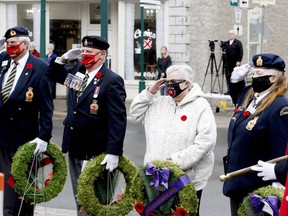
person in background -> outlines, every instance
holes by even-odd
[[[107,51],[110,46],[106,40],[99,36],[86,36],[82,38],[82,49],[73,49],[52,61],[49,68],[50,79],[69,86],[67,116],[64,121],[64,130],[62,148],[63,153],[68,153],[69,168],[74,196],[77,194],[77,181],[80,175],[83,165],[89,160],[103,153],[107,153],[101,164],[106,164],[106,169],[111,173],[118,165],[119,157],[123,152],[123,145],[126,129],[127,120],[125,103],[126,95],[123,78],[105,66]],[[69,60],[79,59],[81,55],[80,61],[72,68],[65,67],[65,63]],[[80,212],[80,206],[75,196],[77,211],[77,215],[86,215],[86,212]],[[106,191],[107,185],[105,185],[107,180],[102,179],[103,186],[102,190]],[[99,185],[98,180],[96,185]]]
[[[167,78],[161,78],[152,86],[144,90],[133,99],[130,109],[130,114],[135,120],[144,122],[145,131],[147,143],[146,144],[146,150],[144,160],[144,164],[157,160],[168,160],[180,166],[188,175],[196,190],[199,201],[198,211],[197,215],[199,215],[199,210],[202,192],[205,187],[213,169],[214,161],[214,155],[213,151],[216,141],[216,125],[213,113],[208,102],[204,97],[201,89],[198,84],[194,83],[194,73],[189,65],[172,65],[167,70]],[[156,97],[158,91],[165,86],[166,82],[169,96],[165,97]]]
[[[237,71],[238,81],[244,80],[245,76],[250,72],[252,73],[252,85],[244,88],[237,98],[237,106],[231,119],[228,131],[228,146],[227,155],[223,158],[225,174],[257,164],[258,160],[267,161],[285,155],[285,151],[288,143],[288,101],[285,95],[287,89],[287,85],[285,73],[285,63],[283,59],[277,55],[269,53],[254,55],[252,59],[253,63],[253,68],[242,65],[248,70],[241,73],[235,67],[235,71]],[[243,201],[243,198],[256,189],[262,187],[272,184],[272,181],[262,181],[254,171],[253,173],[244,176],[240,176],[224,182],[223,189],[223,194],[230,198],[231,215],[236,216],[240,205]],[[236,77],[233,72],[232,77]]]
[[[243,48],[242,44],[240,40],[236,39],[234,30],[229,30],[228,33],[229,40],[225,43],[227,43],[226,50],[226,63],[227,67],[225,76],[226,78],[227,85],[228,91],[223,94],[228,94],[231,96],[233,104],[236,105],[236,100],[237,96],[245,85],[244,81],[243,81],[236,83],[231,83],[230,81],[231,75],[234,69],[234,67],[242,65],[241,64],[241,63],[243,56]]]
[[[47,46],[47,53],[45,57],[47,63],[50,64],[51,60],[56,58],[57,56],[58,55],[54,53],[54,48],[55,48],[54,44],[50,43]],[[51,82],[52,96],[54,100],[56,97],[56,82],[50,81]]]
[[[166,46],[162,46],[164,47],[161,47],[161,56],[162,57],[158,58],[157,62],[158,80],[162,78],[166,78],[166,71],[168,67],[172,65],[171,57],[169,56],[168,51]],[[161,95],[167,95],[167,92],[165,88],[160,89]]]
[[[47,46],[46,62],[49,64],[50,64],[51,60],[56,58],[57,56],[58,55],[54,53],[54,51],[55,47],[53,43],[49,43]]]
[[[34,205],[24,200],[22,205],[20,197],[24,194],[18,195],[13,188],[9,186],[7,181],[11,178],[11,170],[12,158],[20,146],[30,141],[37,144],[34,153],[36,155],[46,151],[48,143],[52,136],[52,129],[53,101],[50,89],[48,75],[48,64],[43,60],[32,55],[28,50],[30,39],[28,29],[21,27],[15,27],[7,30],[4,36],[6,44],[6,51],[0,54],[0,89],[1,93],[0,98],[0,172],[4,174],[5,178],[4,187],[4,202],[2,215],[7,216],[33,216],[34,210]]]
[[[31,43],[30,41],[29,48],[30,53],[37,57],[40,57],[40,53],[36,50],[36,46],[35,42],[32,41]]]

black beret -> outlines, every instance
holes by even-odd
[[[256,67],[260,67],[272,69],[277,69],[281,71],[285,71],[285,63],[283,59],[277,55],[269,53],[265,53],[267,54],[260,54],[254,55],[252,59],[255,68]]]
[[[97,49],[102,50],[107,50],[110,46],[108,42],[106,40],[99,36],[85,36],[84,38],[83,36],[82,43],[83,47],[88,47]]]
[[[29,31],[25,28],[21,27],[15,27],[8,29],[5,34],[4,36],[6,39],[6,40],[12,37],[29,37],[30,35]]]

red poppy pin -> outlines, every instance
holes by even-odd
[[[187,116],[186,115],[182,115],[181,118],[182,121],[186,121],[187,120]]]
[[[250,116],[251,112],[250,114],[250,111],[246,111],[248,110],[244,111],[243,116],[245,117]]]
[[[96,75],[97,80],[98,79],[102,77],[103,76],[102,72],[99,71]]]
[[[28,69],[32,69],[33,65],[29,63],[26,65],[27,70]]]
[[[239,106],[235,107],[234,112],[236,113],[240,111],[239,107],[237,107]]]

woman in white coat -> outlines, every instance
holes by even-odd
[[[174,163],[179,165],[188,175],[196,190],[199,201],[199,206],[203,188],[206,186],[208,179],[211,175],[214,163],[214,155],[213,151],[216,141],[216,125],[213,113],[198,84],[193,83],[194,74],[191,67],[186,65],[173,65],[166,70],[167,78],[160,79],[152,86],[144,90],[134,98],[130,108],[130,115],[139,121],[143,121],[145,127],[146,141],[146,151],[144,161],[145,164],[154,160],[170,160]],[[156,96],[158,91],[166,85],[169,96]],[[199,214],[199,207],[198,208],[198,216]]]

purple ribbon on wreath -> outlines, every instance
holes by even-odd
[[[166,167],[162,168],[158,168],[154,165],[151,163],[147,163],[146,168],[146,175],[152,175],[153,177],[153,179],[150,184],[151,186],[155,186],[155,187],[157,191],[159,190],[159,186],[162,185],[167,189],[168,189],[168,182],[170,173],[170,169]]]
[[[277,196],[269,196],[265,198],[262,198],[261,196],[254,194],[251,193],[250,196],[250,200],[254,215],[255,214],[263,212],[263,208],[266,202],[271,208],[274,216],[278,216],[279,214],[279,210],[278,206],[279,204],[279,200]]]

